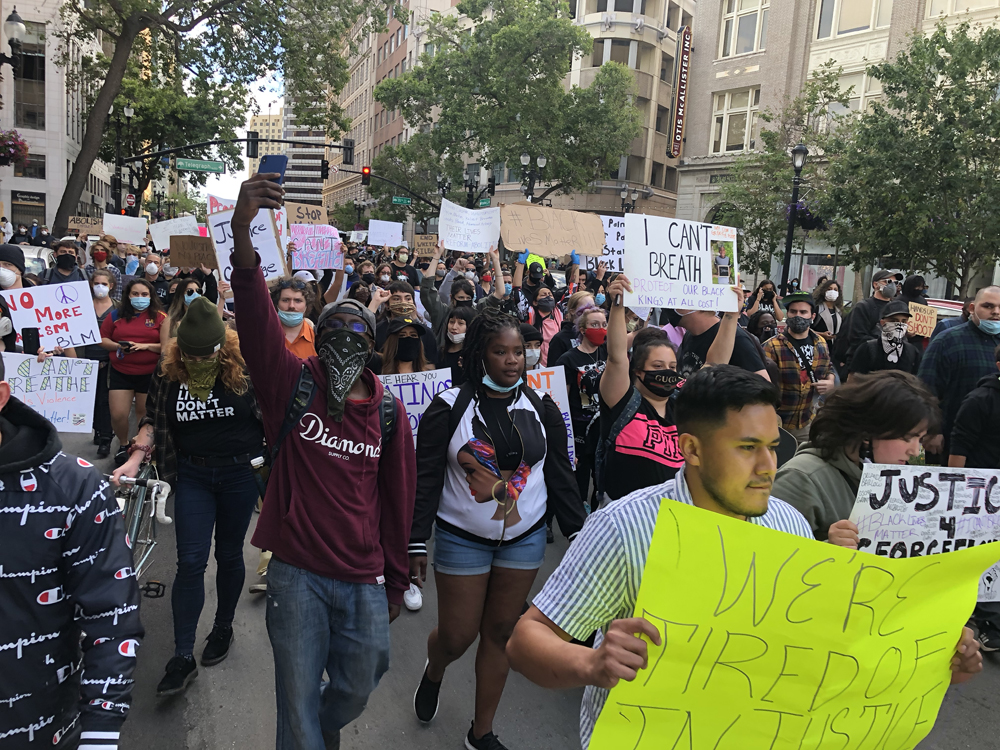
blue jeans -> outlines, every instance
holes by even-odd
[[[219,468],[199,467],[180,457],[178,468],[174,514],[178,560],[177,573],[172,592],[172,605],[175,639],[175,654],[191,655],[194,648],[197,624],[204,605],[204,576],[212,543],[213,527],[215,532],[216,577],[218,600],[215,625],[231,626],[245,579],[243,551],[244,540],[259,493],[250,466],[236,465]]]
[[[266,622],[275,664],[277,719],[276,750],[337,750],[340,746],[340,730],[363,712],[370,694],[389,667],[390,642],[387,598],[383,585],[342,582],[320,576],[272,557],[267,574]],[[324,668],[330,681],[321,684]]]

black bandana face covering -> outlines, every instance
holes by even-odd
[[[328,387],[327,397],[328,405],[327,414],[339,423],[343,420],[347,395],[361,374],[369,356],[369,344],[362,335],[345,329],[340,329],[326,335],[322,338],[317,354],[326,367]]]

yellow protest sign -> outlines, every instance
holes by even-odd
[[[963,627],[976,602],[979,577],[1000,555],[996,542],[932,557],[887,559],[760,527],[676,502],[663,501],[637,599],[635,615],[644,617],[660,629],[662,647],[649,645],[648,665],[633,682],[621,682],[612,689],[595,728],[589,750],[792,750],[832,748],[912,750],[931,729],[950,679],[950,664]]]
[[[909,308],[912,318],[910,319],[908,327],[909,331],[919,336],[930,337],[937,323],[937,310],[933,307],[913,302],[909,302]]]

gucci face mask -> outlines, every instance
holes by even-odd
[[[317,353],[327,370],[327,399],[328,405],[327,414],[339,423],[343,420],[347,395],[361,374],[370,355],[370,345],[363,335],[346,329],[339,329],[326,334],[322,337]]]

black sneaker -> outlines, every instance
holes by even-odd
[[[1000,651],[1000,629],[993,621],[980,621],[979,636],[978,640],[980,641],[982,652],[995,652]]]
[[[116,467],[122,466],[128,459],[128,452],[126,448],[120,448],[116,453],[114,459]]]
[[[234,632],[232,626],[221,626],[216,624],[207,638],[207,644],[202,655],[201,662],[203,666],[212,666],[226,659],[231,645],[234,640]]]
[[[508,748],[500,742],[497,736],[492,732],[488,732],[478,739],[475,738],[473,733],[474,721],[465,740],[465,747],[469,750],[508,750]]]
[[[439,706],[439,694],[441,683],[430,681],[426,674],[427,664],[425,662],[425,669],[418,687],[414,696],[414,708],[416,716],[421,723],[430,723],[436,716]]]
[[[161,697],[175,695],[183,692],[198,674],[197,666],[192,655],[186,656],[175,656],[167,663],[165,675],[157,686],[157,696]]]
[[[101,438],[98,446],[97,455],[98,458],[106,458],[109,456],[111,447],[111,438],[105,437]]]

